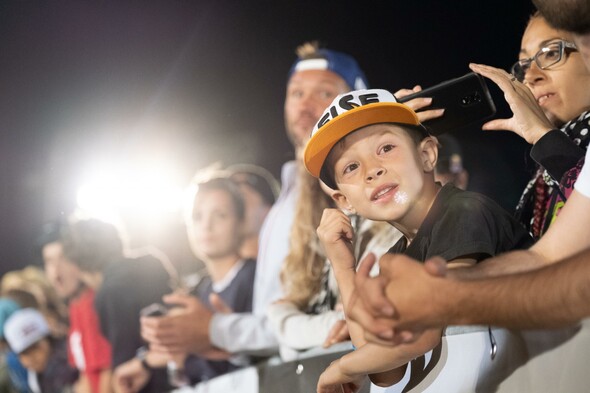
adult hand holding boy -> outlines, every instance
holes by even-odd
[[[438,304],[443,300],[441,295],[447,268],[446,262],[441,258],[432,258],[423,264],[401,254],[385,254],[380,261],[380,275],[372,278],[369,273],[375,261],[368,259],[362,262],[355,278],[355,288],[347,314],[350,319],[360,324],[365,329],[365,337],[368,341],[383,345],[394,345],[415,341],[426,327],[441,327],[445,325],[445,317],[444,308]]]

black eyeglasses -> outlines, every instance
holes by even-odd
[[[511,68],[511,72],[518,81],[523,82],[525,77],[526,72],[530,69],[533,60],[539,68],[545,70],[558,63],[564,58],[564,53],[566,49],[572,51],[577,51],[577,47],[572,43],[562,40],[549,43],[538,51],[535,55],[529,58],[517,61]]]

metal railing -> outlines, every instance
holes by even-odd
[[[590,392],[590,319],[577,326],[556,330],[518,331],[494,328],[489,333],[487,327],[450,327],[446,329],[440,346],[411,362],[403,380],[390,388],[379,388],[366,383],[360,392],[450,392],[454,393],[465,392]],[[227,374],[190,388],[186,388],[176,391],[186,393],[226,393],[230,392],[251,393],[285,393],[314,392],[319,375],[332,361],[351,350],[351,343],[340,343],[327,350],[318,348],[304,352],[296,361],[283,362],[277,358]],[[495,342],[496,354],[492,357],[492,347]]]

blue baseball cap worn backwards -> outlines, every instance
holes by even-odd
[[[289,72],[289,79],[296,71],[315,70],[328,70],[334,72],[342,78],[352,90],[366,89],[368,85],[367,79],[355,59],[351,56],[341,52],[327,49],[318,49],[319,57],[304,59],[299,59],[294,62]]]

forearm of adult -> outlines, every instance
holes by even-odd
[[[551,130],[543,136],[534,144],[530,154],[535,161],[549,172],[549,173],[555,180],[559,181],[567,171],[575,166],[580,159],[584,157],[585,151],[577,145],[564,133],[558,130]]]
[[[548,264],[549,260],[544,255],[533,249],[521,250],[508,252],[483,261],[473,266],[456,268],[449,271],[449,277],[464,280],[473,280],[516,273],[540,268]]]
[[[587,226],[590,221],[590,199],[575,189],[562,209],[558,217],[551,225],[543,237],[528,250],[516,251],[506,253],[482,262],[475,266],[468,269],[457,269],[452,273],[458,277],[464,279],[481,278],[531,270],[557,262],[590,248],[590,237],[587,232]]]
[[[225,314],[215,313],[212,318],[209,326],[210,338],[213,345],[226,351],[232,353],[241,353],[262,356],[268,356],[277,353],[278,349],[278,342],[271,325],[266,315],[260,315],[249,313],[239,313]]]
[[[448,318],[450,324],[490,324],[518,329],[563,327],[590,316],[590,249],[568,259],[534,271],[480,280],[456,283],[454,301],[462,306],[451,309]]]
[[[531,247],[530,251],[542,256],[549,263],[563,260],[590,248],[590,237],[588,234],[588,223],[590,223],[590,198],[579,192],[575,189],[569,197],[567,202],[560,211],[559,215],[540,240]]]

